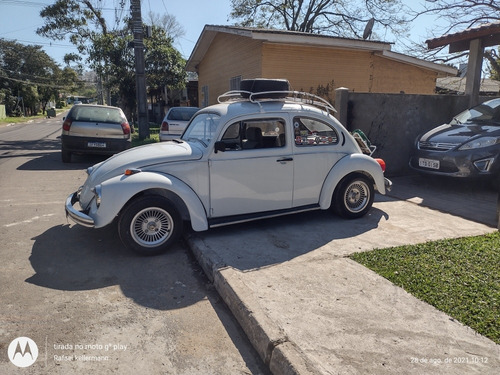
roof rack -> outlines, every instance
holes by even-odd
[[[232,90],[220,95],[217,100],[221,103],[228,101],[250,101],[248,102],[259,104],[263,102],[278,102],[289,101],[312,105],[331,114],[336,113],[337,112],[333,106],[327,101],[316,95],[304,92],[294,91],[268,91],[254,92],[239,90]]]

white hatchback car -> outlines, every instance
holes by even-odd
[[[258,80],[259,91],[229,92],[219,98],[219,104],[201,109],[192,120],[180,139],[130,149],[88,169],[88,176],[83,186],[67,198],[65,207],[68,216],[81,225],[98,228],[106,226],[117,220],[119,236],[126,247],[141,254],[148,255],[158,254],[168,249],[182,234],[184,224],[189,222],[194,231],[203,231],[212,227],[310,210],[330,209],[344,218],[359,218],[366,214],[372,206],[375,189],[383,195],[392,183],[383,176],[384,162],[363,153],[355,139],[332,115],[333,107],[322,99],[298,92],[270,92],[277,80]]]
[[[200,109],[196,107],[171,107],[168,111],[163,120],[161,125],[159,135],[160,141],[165,141],[174,138],[179,138],[187,126],[193,115]]]

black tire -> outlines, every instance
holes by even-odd
[[[341,180],[334,192],[331,207],[335,213],[344,218],[350,219],[354,219],[362,217],[371,209],[374,198],[374,189],[373,182],[367,177],[362,174],[357,173],[346,176],[345,178]]]
[[[138,198],[125,207],[120,216],[118,224],[118,230],[120,238],[124,245],[129,249],[139,254],[148,256],[161,254],[169,249],[180,237],[183,231],[183,222],[180,214],[174,204],[164,197],[156,195],[150,195]]]
[[[71,163],[72,153],[64,148],[61,149],[61,154],[62,162],[65,163]]]
[[[290,91],[290,86],[288,80],[282,79],[268,79],[259,78],[255,79],[242,80],[240,83],[240,90],[255,93],[274,91]],[[285,98],[287,95],[287,93],[276,93],[272,94],[260,96],[259,94],[258,98]],[[248,97],[249,95],[247,94],[243,97]]]

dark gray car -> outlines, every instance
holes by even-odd
[[[68,114],[64,119],[61,138],[62,143],[61,148],[62,161],[66,163],[71,162],[71,157],[73,153],[87,154],[96,154],[111,155],[129,148],[131,144],[131,128],[122,110],[117,107],[80,104],[72,107]]]
[[[500,99],[493,99],[465,111],[456,116],[449,124],[445,124],[431,130],[417,138],[415,150],[410,160],[410,167],[420,172],[447,176],[472,178],[483,177],[498,180],[500,175]]]

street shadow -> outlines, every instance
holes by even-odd
[[[0,162],[2,159],[23,158],[29,158],[26,162],[18,167],[18,170],[35,171],[44,171],[71,170],[84,169],[95,164],[103,161],[110,157],[109,155],[75,154],[72,157],[72,163],[63,163],[61,157],[61,144],[60,139],[52,139],[44,138],[44,139],[33,141],[0,141]]]
[[[60,150],[60,141],[58,140],[45,138],[37,140],[29,141],[12,141],[0,140],[0,158],[7,158],[29,156],[33,155],[33,151],[47,152],[48,151]],[[17,152],[14,154],[7,153],[13,151]]]
[[[216,262],[218,267],[230,266],[242,271],[246,271],[283,263],[316,250],[338,239],[352,238],[377,228],[382,220],[389,220],[389,214],[373,206],[369,213],[360,219],[348,220],[339,217],[328,211],[313,211],[234,225],[213,229],[199,234],[192,232],[188,235],[196,241],[203,241],[203,249],[208,249],[211,253],[206,255]],[[378,201],[387,200],[387,197],[377,196]],[[345,255],[343,249],[338,249],[339,256]],[[217,244],[217,248],[213,249],[209,246]]]
[[[208,300],[249,369],[254,373],[269,374],[268,370],[260,361],[240,326],[235,322],[230,311],[210,284],[203,271],[191,254],[185,250],[182,241],[165,254],[152,257],[141,257],[125,249],[116,235],[116,228],[89,229],[80,226],[58,225],[35,237],[31,255],[29,259],[35,272],[26,282],[44,288],[72,292],[99,289],[117,285],[125,296],[140,306],[163,311],[180,309],[194,305],[203,300]]]
[[[194,304],[207,297],[205,293],[193,293],[205,289],[205,276],[192,257],[180,246],[174,246],[171,251],[159,256],[151,257],[140,257],[125,249],[116,234],[116,228],[91,229],[78,226],[58,225],[35,237],[31,255],[29,259],[35,272],[26,282],[45,288],[67,291],[75,291],[90,290],[119,285],[124,295],[140,305],[150,308],[161,310],[177,309]]]
[[[71,163],[63,163],[61,159],[61,152],[59,150],[54,152],[48,152],[40,154],[34,154],[30,153],[29,156],[31,159],[17,168],[18,170],[35,171],[47,171],[70,170],[76,170],[85,169],[93,165],[101,162],[107,159],[110,156],[96,155],[83,155],[73,154]]]

